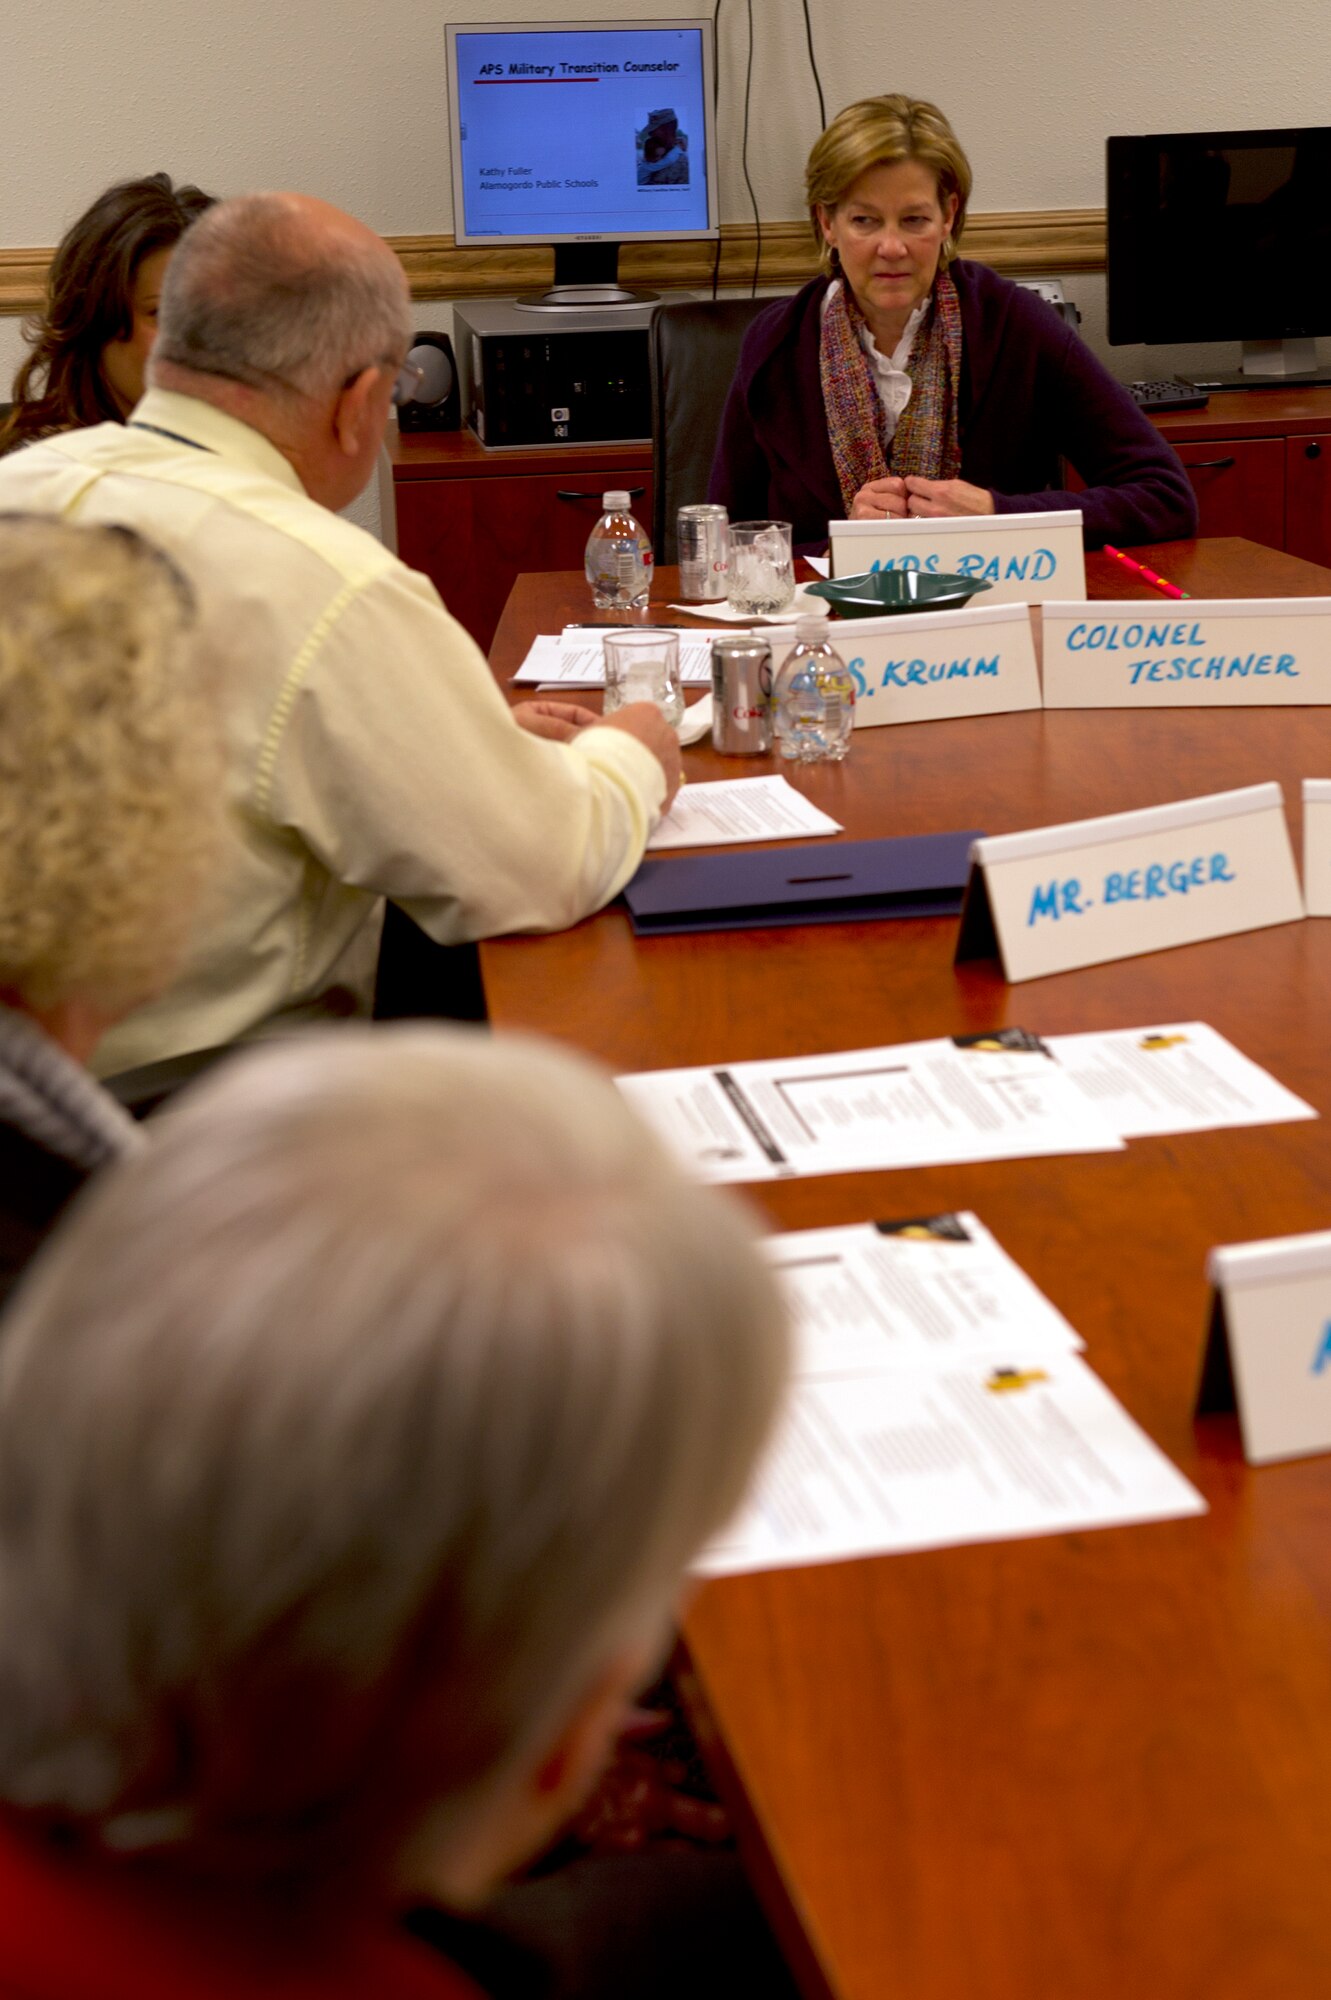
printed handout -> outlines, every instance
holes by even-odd
[[[931,1367],[977,1352],[990,1353],[1006,1344],[1023,1353],[1072,1351],[1082,1346],[1081,1338],[972,1212],[893,1222],[781,1233],[763,1244],[794,1313],[798,1375],[807,1378],[917,1365]]]
[[[842,831],[841,824],[817,808],[780,775],[699,783],[684,787],[646,845],[651,851],[825,836]]]
[[[701,1574],[715,1575],[1181,1517],[1206,1511],[1202,1499],[1077,1355],[1069,1352],[1005,1350],[928,1369],[921,1368],[797,1379],[779,1430],[744,1508],[695,1565]]]
[[[1019,1031],[1008,1030],[967,1046],[946,1038],[816,1057],[639,1073],[618,1078],[619,1087],[684,1162],[708,1180],[730,1182],[1121,1149],[1123,1142],[1050,1056]]]
[[[1087,1101],[1126,1139],[1177,1134],[1315,1118],[1319,1114],[1205,1023],[1191,1022],[1128,1030],[1049,1036],[1045,1043]]]

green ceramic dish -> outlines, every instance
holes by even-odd
[[[808,595],[822,597],[845,619],[953,609],[965,606],[974,595],[991,587],[990,581],[974,577],[914,570],[881,570],[857,576],[819,581],[805,586]]]

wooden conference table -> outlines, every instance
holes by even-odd
[[[1248,1470],[1232,1419],[1192,1417],[1208,1304],[1203,1262],[1211,1245],[1331,1226],[1331,921],[1315,920],[1008,988],[993,965],[953,970],[954,918],[634,940],[620,908],[554,938],[496,941],[481,956],[493,1022],[542,1030],[626,1069],[822,1052],[1014,1024],[1052,1033],[1203,1018],[1320,1110],[1319,1121],[1133,1143],[1124,1154],[810,1179],[754,1191],[772,1224],[785,1229],[972,1207],[1085,1337],[1090,1363],[1206,1498],[1204,1518],[761,1574],[706,1585],[686,1617],[694,1701],[759,1894],[806,1993],[858,2000],[1297,2000],[1331,1993],[1331,1458]],[[786,774],[857,837],[978,826],[994,834],[1278,778],[1298,840],[1300,779],[1331,774],[1331,709],[1036,713],[875,729],[856,737],[845,765]],[[1142,558],[1198,596],[1331,594],[1331,571],[1240,540],[1165,545]],[[580,576],[520,578],[492,648],[495,671],[507,680],[535,632],[590,615]],[[1162,601],[1101,555],[1090,557],[1090,593]],[[685,752],[693,780],[776,767],[715,758],[709,747]]]

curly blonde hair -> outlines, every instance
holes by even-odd
[[[212,858],[221,818],[221,751],[214,685],[193,642],[194,604],[188,584],[164,556],[132,531],[19,515],[0,516],[0,985],[37,1010],[79,997],[113,1017],[155,992],[173,969]]]

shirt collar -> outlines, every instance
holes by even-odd
[[[176,435],[229,461],[275,479],[298,493],[305,490],[294,468],[269,440],[251,426],[204,401],[173,391],[150,387],[130,415],[130,423],[148,425]]]

